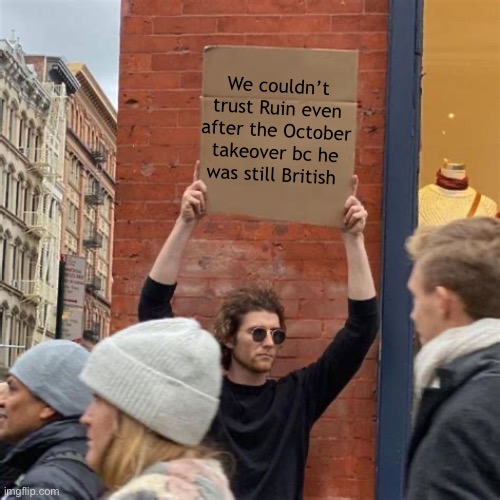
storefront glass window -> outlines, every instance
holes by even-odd
[[[454,219],[481,215],[496,216],[499,210],[500,198],[500,2],[496,0],[426,0],[425,5],[422,98],[422,116],[419,205],[419,225],[442,224]]]

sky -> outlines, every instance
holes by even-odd
[[[66,62],[80,62],[86,64],[113,105],[117,108],[118,92],[119,30],[120,18],[120,0],[0,0],[0,39],[11,39],[12,29],[26,54],[39,54],[62,57]]]

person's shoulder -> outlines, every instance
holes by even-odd
[[[103,492],[103,485],[98,477],[85,462],[85,453],[86,447],[85,440],[78,439],[60,443],[47,450],[24,476],[22,482],[22,486],[36,488],[53,489],[61,495],[71,495],[74,500],[95,498]]]
[[[500,419],[500,405],[495,404],[497,396],[500,392],[500,372],[494,371],[490,372],[486,371],[471,378],[467,381],[446,400],[442,410],[436,418],[436,422],[453,430],[468,430],[475,433],[493,431],[500,439],[500,429],[497,424]]]
[[[303,386],[305,377],[307,373],[308,366],[304,366],[294,369],[287,374],[280,378],[272,381],[274,383],[274,387],[277,393],[284,393],[290,391],[292,391],[296,396],[297,388]]]
[[[52,496],[62,498],[71,498],[75,500],[89,500],[97,497],[102,493],[104,489],[101,482],[93,471],[91,471],[85,463],[68,459],[46,461],[35,465],[24,476],[19,487],[24,487],[36,490],[42,489],[55,492]]]
[[[172,500],[180,498],[181,493],[183,499],[188,500],[202,499],[225,500],[230,500],[234,498],[230,492],[229,483],[218,461],[210,459],[191,459],[185,458],[156,464],[149,468],[140,476],[132,480],[119,490],[110,496],[108,500],[138,500],[144,498],[155,498],[165,500]]]

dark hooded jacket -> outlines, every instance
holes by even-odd
[[[19,471],[19,476],[13,481],[2,482],[0,493],[6,500],[42,498],[48,500],[94,500],[100,498],[104,492],[103,485],[96,475],[85,463],[84,459],[87,448],[85,428],[79,423],[78,418],[68,418],[50,423],[40,428],[15,445],[0,464],[0,468],[9,468]],[[15,489],[6,497],[7,489]]]
[[[491,500],[500,498],[500,404],[498,400],[500,393],[500,343],[458,358],[438,370],[439,388],[428,388],[424,390],[418,412],[409,452],[406,500],[470,500],[474,499]]]
[[[2,462],[6,457],[12,448],[12,444],[5,442],[7,441],[0,440],[0,494],[4,495],[3,494],[3,486],[10,484],[15,481],[20,474],[19,471],[8,465],[4,465]]]

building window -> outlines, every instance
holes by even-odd
[[[13,270],[12,257],[14,247],[11,242],[12,235],[7,231],[4,236],[4,241],[3,250],[4,248],[3,257],[3,281],[6,283],[11,284],[12,276],[12,268]]]
[[[23,149],[26,145],[27,125],[27,118],[25,114],[26,113],[22,113],[19,121],[18,136],[18,146],[21,152],[21,153],[26,154],[27,152]]]
[[[16,109],[14,105],[11,105],[9,112],[8,134],[8,137],[11,142],[14,143],[15,136],[16,116]]]
[[[4,234],[4,236],[0,240],[1,247],[0,260],[0,281],[6,281],[6,270],[7,266],[8,248],[8,243],[7,239]]]
[[[70,172],[69,179],[73,186],[78,189],[79,185],[79,180],[80,166],[78,161],[76,158],[72,158],[70,168]]]
[[[35,146],[34,161],[36,162],[40,160],[41,158],[42,136],[42,134],[40,130],[36,130],[35,141]]]
[[[77,239],[70,233],[66,231],[65,240],[65,245],[66,245],[65,249],[66,253],[74,255],[77,255],[78,243]]]
[[[0,309],[0,343],[2,344],[6,344],[6,342],[4,338],[4,310],[2,309]]]
[[[0,134],[3,134],[4,126],[5,113],[6,101],[3,95],[1,98],[0,96]]]
[[[32,204],[31,208],[33,213],[36,213],[37,212],[40,196],[40,190],[39,192],[38,188],[35,188],[34,194],[32,200]]]
[[[14,137],[14,131],[16,111],[12,106],[9,110],[9,131],[8,136],[10,141],[12,141]]]
[[[17,279],[21,281],[24,280],[25,270],[25,250],[24,248],[20,248],[19,255],[19,264],[18,275]]]
[[[32,200],[32,191],[31,184],[28,182],[26,185],[23,208],[23,220],[28,223],[28,217],[26,213],[30,211]]]
[[[7,210],[9,210],[10,205],[11,189],[11,180],[12,174],[10,170],[11,169],[8,169],[6,175],[5,191],[4,200],[4,205]]]
[[[13,244],[12,249],[12,279],[10,284],[16,288],[20,287],[19,286],[17,282],[17,275],[18,253],[18,246]]]
[[[110,214],[109,210],[110,200],[109,196],[105,196],[104,198],[103,209],[101,213],[102,217],[107,221],[109,220],[109,216]]]
[[[22,218],[21,209],[23,205],[23,199],[22,201],[23,193],[23,178],[20,176],[17,180],[16,178],[14,182],[15,192],[15,201],[14,212],[17,217]]]
[[[36,268],[38,257],[36,253],[34,253],[30,255],[29,262],[29,280],[32,281],[35,279],[36,272]]]
[[[68,228],[74,232],[75,233],[77,233],[78,229],[78,212],[79,212],[78,208],[74,203],[70,202],[69,201],[68,222]]]
[[[48,216],[49,216],[49,219],[54,220],[56,215],[56,203],[55,199],[51,198],[50,200]]]
[[[424,11],[423,46],[422,115],[422,145],[420,157],[418,205],[420,226],[434,226],[473,216],[486,216],[495,217],[500,207],[500,177],[499,173],[500,151],[497,143],[500,132],[500,45],[498,35],[500,31],[500,11],[497,2],[441,2],[437,0],[427,2]]]
[[[15,214],[17,215],[17,208],[19,193],[18,189],[19,187],[19,179],[14,176],[16,175],[13,175],[11,180],[12,186],[12,196],[13,202],[12,204],[13,206],[11,211]]]
[[[109,243],[109,238],[108,233],[104,232],[102,236],[102,245],[100,249],[99,250],[100,255],[103,260],[108,261]],[[108,230],[109,232],[109,228],[105,228]]]
[[[33,140],[32,142],[32,140],[33,130],[31,124],[32,123],[30,123],[27,130],[26,141],[26,147],[27,149],[26,156],[30,157],[31,148]]]
[[[25,349],[27,347],[26,344],[27,339],[23,336],[21,328],[22,324],[18,314],[12,316],[11,320],[12,330],[13,334],[11,338],[11,342],[14,347],[10,348],[9,351],[10,356],[9,365],[10,366],[14,363],[17,358]]]
[[[43,282],[45,282],[45,252],[43,248],[40,251],[40,266],[38,270],[38,279]]]
[[[114,152],[111,156],[111,169],[110,173],[113,178],[115,178],[116,164],[116,155]]]
[[[30,121],[29,124],[27,132],[27,141],[26,145],[27,151],[26,156],[32,161],[34,158],[35,153],[34,150],[35,144],[36,130],[35,125],[33,121]]]
[[[5,201],[5,188],[7,180],[7,174],[8,170],[2,158],[0,158],[0,187],[1,185],[0,194],[0,198],[1,206],[5,207],[6,206]]]

